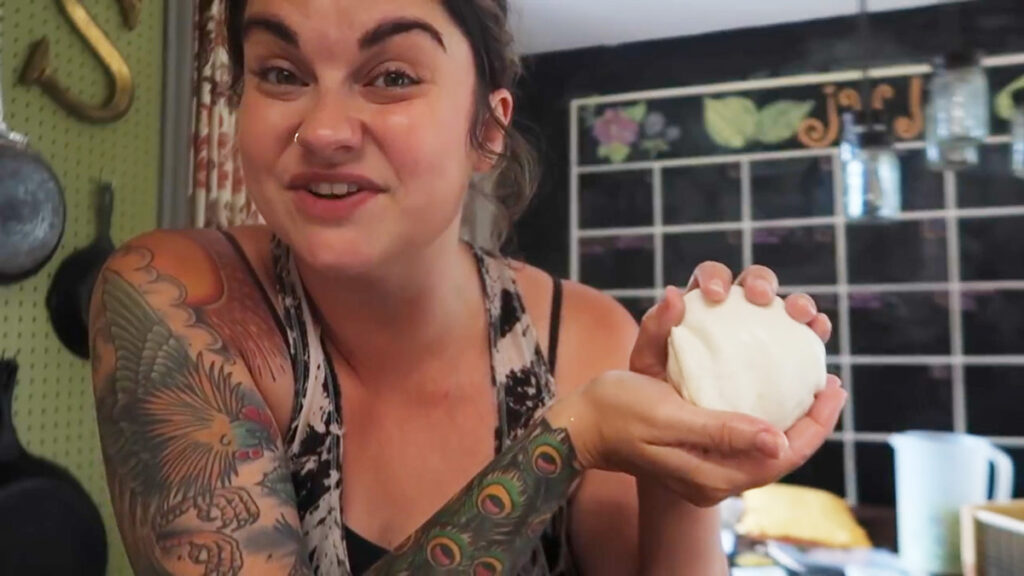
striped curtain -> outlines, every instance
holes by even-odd
[[[232,106],[231,71],[227,48],[225,0],[199,0],[194,22],[196,63],[194,105],[194,123],[192,155],[193,177],[192,193],[193,223],[195,227],[224,227],[262,222],[260,215],[246,193],[236,137],[236,115]]]

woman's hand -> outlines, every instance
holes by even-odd
[[[767,423],[746,415],[701,409],[684,400],[665,379],[669,330],[683,320],[684,306],[681,292],[669,287],[664,300],[649,311],[643,319],[631,360],[631,371],[606,373],[551,407],[547,416],[553,427],[567,427],[582,467],[629,473],[639,478],[656,480],[681,497],[697,506],[711,506],[742,491],[774,482],[801,466],[822,444],[834,428],[847,397],[837,378],[830,376],[827,388],[818,395],[808,414],[784,434]],[[716,263],[699,266],[690,289],[700,289],[713,300],[725,299],[732,277],[727,268]],[[773,273],[765,268],[751,268],[739,277],[750,301],[765,306],[775,297],[778,282]],[[828,338],[832,328],[827,318],[818,313],[811,298],[798,294],[787,299],[786,308],[796,320],[810,325],[824,340]]]

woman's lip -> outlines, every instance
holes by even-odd
[[[341,223],[353,216],[380,193],[368,190],[360,190],[340,198],[327,198],[316,195],[305,189],[299,189],[292,194],[293,201],[297,211],[309,220],[327,223]]]
[[[313,185],[326,183],[337,184],[343,183],[357,186],[360,191],[381,192],[385,191],[385,187],[370,178],[358,173],[337,171],[305,171],[297,174],[289,179],[286,185],[289,189],[298,190],[309,190]]]

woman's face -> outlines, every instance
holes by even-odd
[[[469,137],[474,109],[475,70],[471,46],[437,0],[249,0],[244,27],[244,87],[239,110],[239,137],[248,190],[270,227],[288,243],[305,263],[330,272],[357,273],[416,247],[430,244],[448,233],[457,233],[464,194],[473,171],[488,169],[487,160],[471,148]],[[510,114],[511,98],[504,90],[491,100],[502,115]],[[500,150],[500,133],[484,136]]]

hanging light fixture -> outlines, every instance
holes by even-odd
[[[844,208],[848,219],[881,219],[895,217],[902,210],[901,175],[900,162],[892,146],[892,141],[885,115],[871,106],[871,85],[868,71],[870,48],[867,0],[859,0],[860,10],[859,20],[862,49],[866,55],[860,97],[862,109],[859,113],[849,112],[844,115],[843,137],[839,147],[844,193]]]
[[[964,11],[966,2],[958,6],[957,20],[960,24],[960,47],[935,61],[933,74],[929,84],[929,101],[926,111],[926,147],[929,165],[935,170],[960,170],[977,165],[979,160],[979,148],[990,134],[990,97],[989,82],[978,53],[970,47],[966,28],[968,19]]]
[[[1024,90],[1018,90],[1013,94],[1014,112],[1012,120],[1012,146],[1011,150],[1012,162],[1012,171],[1017,177],[1024,178]]]

